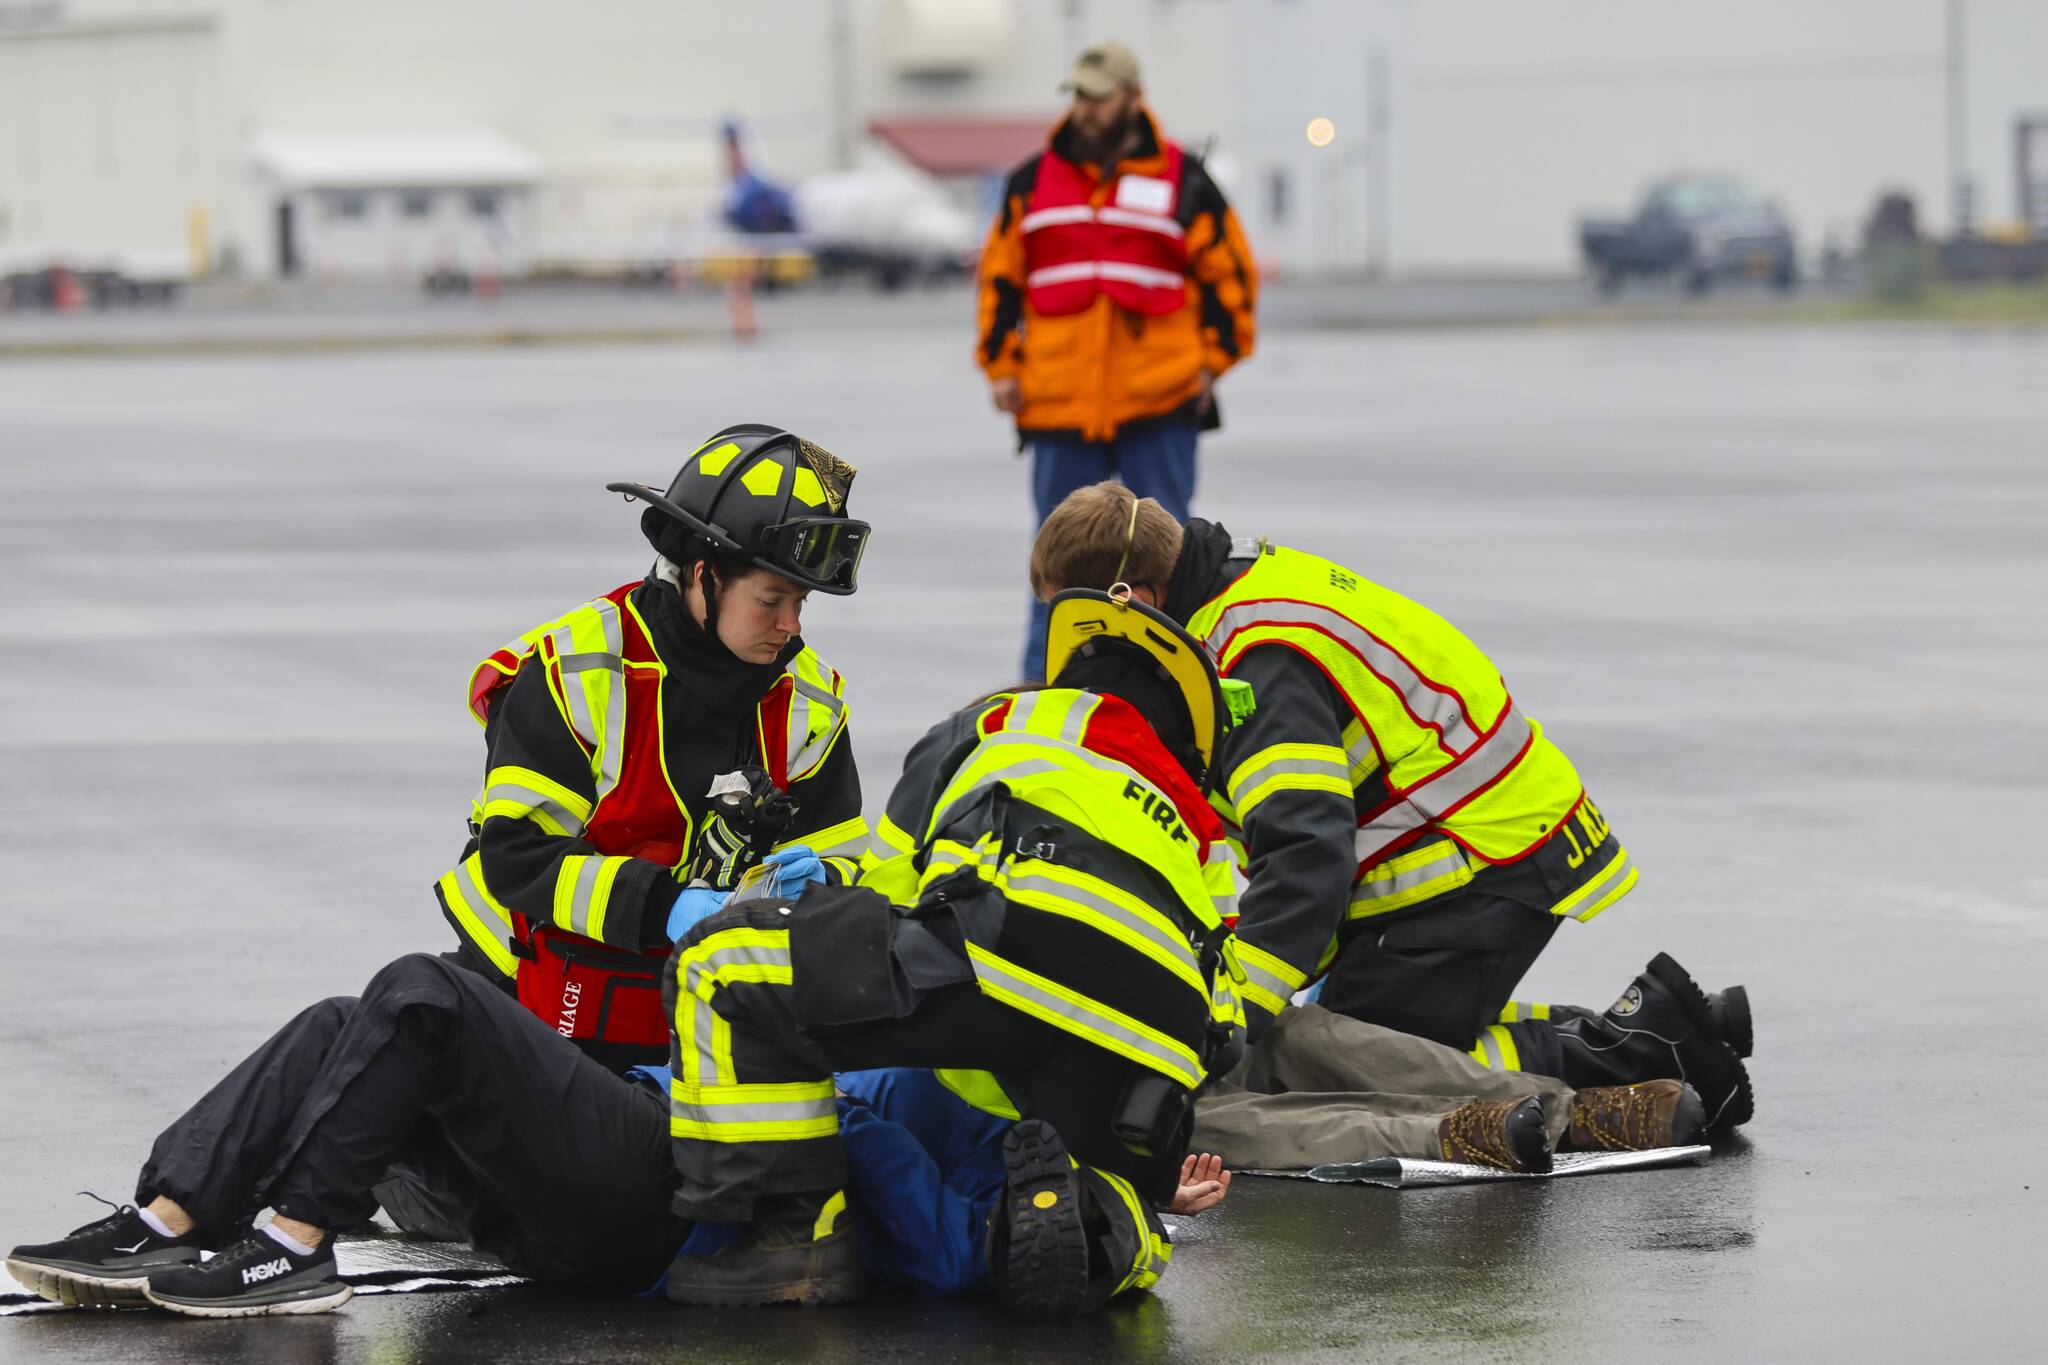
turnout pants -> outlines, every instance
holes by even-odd
[[[267,1203],[286,1215],[330,1230],[355,1226],[376,1212],[372,1187],[395,1162],[411,1166],[461,1214],[476,1244],[532,1278],[638,1292],[657,1279],[690,1229],[669,1210],[676,1182],[660,1098],[608,1072],[489,982],[433,956],[416,953],[380,969],[360,998],[328,998],[297,1015],[161,1134],[137,1182],[138,1205],[161,1193],[177,1201],[213,1238],[230,1239]]]
[[[1441,1160],[1438,1127],[1444,1117],[1472,1100],[1541,1099],[1550,1140],[1556,1146],[1569,1125],[1573,1091],[1555,1078],[1491,1069],[1463,1051],[1309,1006],[1284,1010],[1238,1068],[1197,1102],[1194,1148],[1219,1154],[1232,1167],[1283,1169],[1393,1157]]]
[[[1099,1297],[1155,1283],[1171,1252],[1152,1203],[1170,1198],[1184,1150],[1140,1156],[1115,1137],[1108,1126],[1133,1070],[1131,1064],[984,996],[949,921],[906,920],[873,891],[833,887],[813,889],[799,904],[772,898],[732,907],[703,921],[680,941],[664,991],[674,1031],[669,1133],[681,1182],[671,1207],[682,1220],[749,1221],[764,1196],[832,1194],[848,1182],[832,1073],[896,1067],[993,1072],[1020,1115],[1049,1121],[1082,1168],[1089,1227],[1105,1269]]]
[[[1622,1027],[1600,1009],[1513,1000],[1511,994],[1557,930],[1560,918],[1549,909],[1574,888],[1557,862],[1565,850],[1548,846],[1521,862],[1487,868],[1463,888],[1408,909],[1360,921],[1347,931],[1316,1002],[1329,1011],[1462,1050],[1492,1070],[1526,1072],[1560,1078],[1574,1087],[1629,1084],[1674,1076],[1672,1050],[1651,1036]]]

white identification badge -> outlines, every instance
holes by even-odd
[[[1126,175],[1119,179],[1114,202],[1119,207],[1142,213],[1165,214],[1169,212],[1173,198],[1173,186],[1162,178]]]

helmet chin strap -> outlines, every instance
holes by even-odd
[[[703,590],[705,613],[703,628],[708,635],[717,638],[717,595],[715,589],[716,579],[708,572],[708,560],[696,560],[693,564],[707,566],[703,571],[706,581]],[[655,568],[656,577],[672,586],[682,600],[686,614],[688,610],[688,597],[683,578],[683,567],[658,553]]]

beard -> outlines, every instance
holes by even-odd
[[[1135,106],[1126,111],[1120,120],[1106,128],[1100,135],[1092,135],[1078,128],[1074,129],[1077,148],[1082,160],[1105,166],[1127,147],[1137,123],[1138,112]]]

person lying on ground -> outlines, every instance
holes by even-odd
[[[134,1201],[56,1241],[14,1247],[6,1266],[18,1281],[48,1300],[80,1307],[155,1307],[186,1315],[224,1318],[327,1312],[350,1297],[334,1259],[335,1232],[367,1223],[377,1208],[371,1187],[395,1158],[416,1162],[446,1187],[466,1190],[476,1247],[501,1258],[513,1272],[552,1286],[636,1296],[656,1287],[695,1229],[670,1210],[680,1180],[670,1156],[666,1093],[608,1071],[478,975],[418,953],[380,969],[359,998],[330,998],[303,1010],[159,1135],[135,1182]],[[1000,1132],[926,1150],[943,1090],[927,1073],[872,1073],[850,1078],[845,1121],[853,1227],[874,1280],[934,1295],[985,1291],[989,1223],[1003,1192]],[[1172,1207],[1194,1214],[1220,1200],[1229,1178],[1214,1157],[1189,1158]],[[276,1217],[261,1228],[253,1220],[269,1205]],[[556,1102],[534,1105],[537,1090]]]

